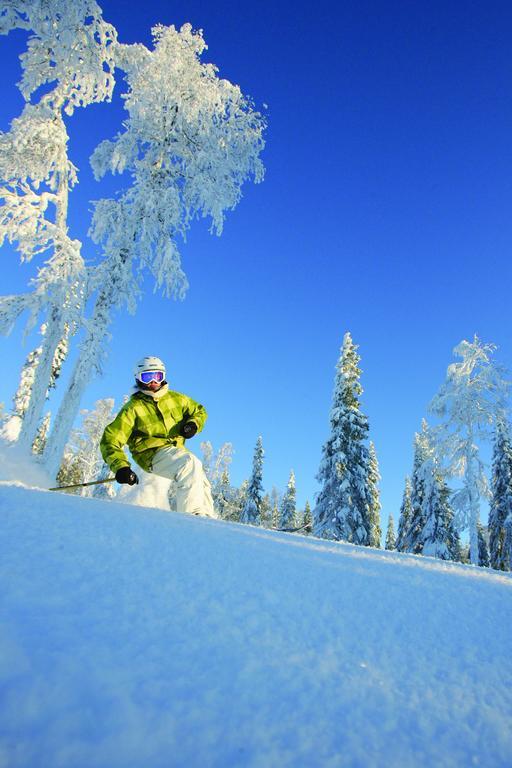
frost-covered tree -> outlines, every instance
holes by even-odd
[[[114,399],[108,398],[97,401],[93,410],[82,410],[82,425],[71,432],[71,438],[66,447],[63,463],[59,472],[58,477],[60,484],[84,483],[103,478],[105,474],[105,465],[99,450],[100,439],[107,424],[111,422],[113,418]],[[90,496],[93,492],[90,487],[81,489],[81,495]]]
[[[480,515],[480,499],[490,497],[484,463],[480,456],[478,443],[491,439],[493,425],[504,416],[505,403],[509,384],[505,378],[504,369],[492,359],[496,348],[494,344],[483,344],[476,335],[472,342],[464,340],[454,349],[454,354],[462,360],[449,365],[445,382],[430,404],[430,411],[443,420],[437,431],[437,442],[441,457],[445,460],[449,476],[461,477],[462,487],[453,494],[452,502],[456,515],[456,522],[460,530],[469,529],[471,560],[472,564],[478,565],[478,526]]]
[[[248,484],[246,500],[240,516],[240,522],[255,525],[259,525],[261,520],[261,506],[263,495],[263,487],[262,483],[263,475],[263,464],[264,452],[263,448],[262,437],[259,436],[256,443],[253,460],[253,467],[251,477]]]
[[[9,442],[13,442],[18,439],[24,417],[30,403],[31,394],[35,379],[35,373],[42,351],[42,347],[38,347],[28,355],[21,371],[19,384],[13,399],[13,410],[0,433],[3,438]],[[67,354],[68,346],[68,330],[66,327],[65,335],[56,348],[52,364],[50,379],[46,395],[48,399],[50,389],[55,388],[56,382],[60,375],[62,364]],[[41,428],[40,423],[34,442],[38,443],[38,449],[36,453],[40,454],[44,447],[48,433],[46,430],[44,442],[40,441],[37,437]],[[40,330],[41,336],[45,334],[46,327],[44,323]],[[49,420],[46,420],[47,430],[49,430]]]
[[[141,45],[115,45],[116,62],[126,74],[128,89],[123,101],[128,114],[123,130],[114,140],[101,142],[90,159],[96,178],[100,179],[108,172],[125,174],[128,184],[116,199],[104,199],[96,202],[90,235],[103,250],[103,260],[91,276],[90,287],[95,296],[93,311],[86,327],[86,335],[45,452],[46,467],[51,472],[58,460],[84,390],[94,373],[101,371],[113,313],[123,306],[134,313],[141,293],[144,273],[149,271],[155,282],[155,288],[174,298],[183,298],[189,285],[180,263],[179,241],[184,239],[193,220],[200,217],[210,219],[212,232],[221,235],[226,212],[235,208],[241,198],[243,182],[251,178],[258,183],[263,177],[263,166],[259,157],[264,145],[263,136],[265,121],[239,87],[218,76],[216,67],[200,61],[206,46],[200,31],[194,32],[188,23],[181,28],[158,26],[153,29],[153,50]]]
[[[489,544],[490,564],[494,569],[507,571],[512,569],[512,547],[506,546],[507,536],[507,520],[512,521],[512,447],[508,423],[501,421],[497,423],[494,441],[492,477],[491,482],[491,500],[489,514]]]
[[[477,527],[477,538],[478,544],[477,557],[477,561],[475,564],[471,551],[471,542],[469,549],[469,557],[471,563],[484,567],[489,567],[490,562],[489,555],[489,550],[483,526],[479,520]]]
[[[278,489],[274,486],[272,489],[270,496],[271,500],[271,513],[272,529],[279,529],[280,511],[281,495]]]
[[[312,529],[313,523],[313,519],[312,515],[311,508],[309,501],[306,501],[303,518],[303,524],[306,530],[306,533],[310,533]]]
[[[401,551],[416,553],[421,553],[422,547],[421,534],[425,521],[424,513],[425,483],[424,465],[429,461],[431,449],[427,423],[423,419],[421,433],[416,433],[414,439],[414,455],[410,494],[410,510],[402,544]]]
[[[396,539],[394,525],[394,520],[392,514],[390,514],[388,520],[387,530],[386,534],[385,545],[385,549],[390,551],[396,549]]]
[[[421,543],[421,554],[446,560],[458,560],[460,556],[460,546],[458,534],[454,526],[453,511],[449,503],[450,491],[439,468],[437,458],[434,456],[423,465],[422,470],[425,484],[424,488],[423,515],[424,523],[419,535],[419,539]]]
[[[360,381],[361,370],[358,366],[360,359],[349,332],[344,337],[340,356],[337,364],[332,406],[330,416],[331,434],[323,448],[323,456],[317,478],[322,486],[317,499],[314,515],[315,534],[321,537],[366,545],[370,543],[372,525],[370,518],[372,502],[369,480],[369,451],[365,444],[368,434],[368,420],[361,410],[359,399],[362,393]]]
[[[448,560],[459,559],[459,538],[454,526],[452,509],[449,502],[450,493],[440,468],[432,431],[423,419],[421,433],[415,435],[415,446],[410,498],[410,514],[401,550]]]
[[[291,470],[286,490],[281,503],[279,525],[280,528],[284,528],[295,527],[297,524],[296,516],[297,512],[296,507],[296,488],[295,473]]]
[[[241,517],[247,501],[249,484],[249,480],[245,479],[242,483],[239,488],[234,488],[234,495],[235,515],[233,519],[238,522],[242,522]]]
[[[227,466],[223,472],[220,480],[212,491],[214,506],[220,518],[227,521],[239,521],[238,496],[238,490],[231,486],[229,472]]]
[[[272,528],[272,503],[271,499],[270,494],[266,493],[262,499],[261,507],[260,526],[267,528]]]
[[[369,491],[371,500],[369,518],[370,525],[369,546],[380,548],[382,532],[380,518],[381,508],[380,495],[378,485],[381,478],[380,476],[378,462],[374,443],[370,440],[369,447],[369,464],[368,479]]]
[[[68,135],[63,115],[72,115],[75,108],[110,99],[114,82],[112,48],[115,38],[114,28],[102,21],[100,8],[94,0],[76,0],[72,4],[62,0],[4,0],[0,12],[0,33],[5,34],[18,27],[30,33],[26,52],[21,56],[22,78],[19,86],[26,103],[23,113],[12,122],[10,131],[0,134],[0,246],[7,240],[16,245],[23,261],[45,254],[46,261],[32,281],[33,292],[20,297],[7,296],[0,299],[0,330],[6,334],[23,310],[29,311],[28,329],[32,328],[42,313],[46,317],[46,326],[33,383],[18,440],[19,445],[28,450],[34,439],[42,413],[57,347],[65,335],[66,325],[75,329],[80,323],[85,297],[86,272],[81,254],[81,243],[68,236],[68,193],[77,181],[76,171],[67,154]]]
[[[406,538],[409,528],[412,514],[411,497],[411,481],[409,477],[406,477],[403,497],[399,515],[398,533],[396,539],[396,549],[399,551],[405,551],[405,546]]]
[[[231,443],[224,443],[215,454],[210,441],[203,441],[200,445],[202,453],[202,462],[205,473],[211,485],[214,507],[217,511],[220,517],[224,519],[234,519],[235,508],[236,506],[234,490],[230,485],[229,476],[229,467],[232,461],[233,448]]]
[[[33,453],[39,455],[43,452],[49,430],[51,421],[51,414],[49,411],[43,418],[40,424],[33,443],[32,448]]]

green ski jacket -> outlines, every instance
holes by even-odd
[[[134,393],[121,409],[115,419],[105,429],[100,442],[100,449],[104,460],[115,474],[123,466],[129,466],[129,462],[123,448],[127,444],[135,462],[146,471],[151,471],[153,457],[159,448],[170,446],[184,447],[185,439],[179,433],[181,426],[187,421],[193,421],[201,431],[208,416],[204,407],[186,395],[168,390],[157,399],[141,391]]]

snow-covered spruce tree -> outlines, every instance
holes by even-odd
[[[509,383],[505,378],[504,369],[493,360],[495,345],[482,343],[476,335],[472,343],[464,340],[454,349],[454,354],[462,360],[449,365],[445,382],[430,404],[431,412],[443,420],[436,432],[439,454],[446,463],[448,475],[462,478],[462,487],[453,494],[452,503],[456,516],[458,530],[469,529],[471,560],[472,564],[478,565],[478,526],[480,514],[480,498],[490,498],[484,462],[480,458],[478,442],[491,440],[493,425],[504,416]]]
[[[421,433],[415,435],[415,447],[410,500],[410,517],[404,538],[402,551],[425,555],[447,560],[455,560],[460,558],[460,549],[458,535],[454,527],[453,514],[449,501],[450,493],[440,468],[432,433],[424,419]]]
[[[235,512],[233,520],[237,522],[241,522],[241,517],[247,501],[248,492],[249,484],[249,480],[245,479],[241,484],[239,488],[233,487],[233,499]]]
[[[192,221],[198,217],[210,218],[212,232],[221,235],[226,212],[235,208],[241,198],[243,182],[252,178],[256,183],[263,179],[263,166],[259,157],[264,145],[263,136],[265,121],[238,87],[218,77],[216,67],[200,62],[206,46],[201,32],[195,32],[188,23],[180,29],[158,26],[153,29],[154,49],[150,50],[142,45],[115,45],[116,63],[125,71],[128,88],[124,102],[128,115],[123,131],[112,141],[102,141],[90,159],[97,179],[108,173],[125,173],[129,183],[116,199],[104,199],[96,203],[90,235],[103,248],[103,260],[92,275],[91,286],[96,298],[80,353],[45,452],[46,467],[52,472],[79,406],[82,394],[92,375],[101,370],[113,313],[122,307],[135,312],[145,270],[150,273],[157,289],[174,298],[183,299],[189,284],[181,266],[179,239],[184,240]]]
[[[50,426],[51,420],[51,412],[48,412],[42,419],[37,431],[32,447],[32,453],[39,455],[43,452]]]
[[[437,458],[434,456],[423,465],[423,473],[425,481],[423,509],[424,524],[419,537],[422,546],[421,554],[446,560],[460,560],[460,544],[458,534],[455,528],[453,512],[449,502],[450,492],[439,468]]]
[[[340,356],[337,364],[332,406],[330,416],[331,434],[323,448],[323,456],[317,478],[322,485],[313,514],[315,534],[320,537],[351,542],[369,546],[372,527],[370,517],[372,501],[369,479],[369,452],[365,443],[368,433],[368,420],[361,410],[359,400],[362,390],[359,380],[361,372],[358,366],[360,359],[349,333],[345,333]]]
[[[253,467],[251,477],[248,484],[246,500],[240,516],[240,522],[255,525],[260,525],[261,517],[261,505],[263,494],[263,487],[262,483],[263,473],[263,464],[264,452],[263,448],[262,437],[259,436],[256,443],[253,460]]]
[[[482,523],[479,521],[477,525],[478,543],[478,552],[477,556],[478,560],[476,564],[482,567],[489,567],[490,562],[489,555],[489,550]],[[471,549],[471,544],[470,542],[469,553],[470,562],[474,565]]]
[[[64,335],[66,324],[73,329],[79,327],[85,296],[86,275],[79,241],[69,239],[67,223],[69,191],[77,181],[76,170],[67,155],[68,135],[62,114],[72,115],[75,108],[110,99],[114,82],[111,50],[115,35],[114,29],[102,20],[100,8],[94,0],[76,0],[72,4],[62,0],[4,0],[0,10],[0,35],[17,28],[26,30],[30,35],[26,52],[21,56],[22,70],[20,89],[27,103],[20,117],[13,121],[9,132],[0,134],[0,246],[7,240],[16,245],[23,260],[30,260],[38,254],[49,257],[32,282],[33,292],[20,297],[3,297],[0,301],[0,330],[5,333],[23,310],[29,310],[28,329],[33,326],[42,313],[46,318],[46,328],[28,404],[21,427],[18,444],[28,450],[33,442],[42,413],[57,347]]]
[[[271,492],[271,527],[275,529],[279,528],[280,510],[280,503],[281,495],[278,489],[274,486]]]
[[[380,518],[381,506],[378,485],[381,478],[380,476],[378,462],[374,443],[370,440],[369,447],[369,463],[368,482],[371,501],[369,517],[370,527],[369,546],[380,548],[382,532]]]
[[[286,490],[281,503],[279,525],[280,528],[285,528],[296,527],[297,523],[296,516],[297,512],[296,507],[296,484],[294,471],[291,470]]]
[[[507,571],[512,569],[512,549],[505,546],[506,538],[506,522],[509,517],[512,522],[512,447],[508,423],[501,421],[496,424],[493,455],[493,464],[491,484],[491,499],[488,524],[489,530],[489,551],[491,568]]]
[[[260,526],[267,528],[272,528],[272,504],[270,494],[267,493],[263,496],[261,505]]]
[[[312,513],[311,508],[309,501],[306,501],[303,518],[303,524],[305,528],[306,533],[310,533],[312,529],[313,521]]]
[[[216,485],[215,492],[212,496],[214,501],[214,506],[220,518],[224,520],[237,522],[239,519],[239,510],[237,504],[237,490],[231,486],[229,472],[227,466],[223,472],[219,483]]]
[[[385,549],[390,551],[396,549],[396,539],[394,525],[394,520],[392,514],[390,514],[388,519],[388,523],[385,542]]]
[[[421,433],[416,433],[414,437],[414,455],[410,494],[410,511],[401,546],[400,551],[416,553],[421,553],[422,544],[420,536],[425,522],[423,509],[425,494],[423,465],[429,460],[430,445],[427,434],[428,430],[427,422],[423,419]]]
[[[411,481],[409,477],[406,477],[403,497],[399,515],[398,533],[396,539],[396,549],[399,551],[405,551],[405,543],[412,515],[411,496]]]
[[[504,521],[504,539],[501,551],[501,560],[504,570],[512,570],[512,510]]]
[[[82,410],[82,422],[80,426],[72,431],[70,441],[66,447],[65,458],[58,475],[59,482],[67,485],[68,475],[72,476],[71,483],[75,482],[84,483],[99,479],[105,475],[105,465],[99,450],[100,439],[107,424],[111,422],[113,418],[114,399],[109,398],[96,401],[94,410]],[[81,495],[90,496],[93,492],[92,488],[85,488],[80,491]]]

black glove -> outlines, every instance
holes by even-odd
[[[198,428],[196,424],[192,421],[186,421],[181,427],[180,431],[180,435],[187,439],[192,438],[197,432]]]
[[[115,477],[116,481],[121,484],[127,484],[131,485],[138,484],[139,480],[137,476],[131,469],[132,468],[128,466],[124,466],[117,471]]]

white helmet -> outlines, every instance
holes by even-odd
[[[163,371],[165,379],[165,366],[161,359],[157,357],[151,356],[146,356],[141,359],[135,364],[134,369],[134,375],[136,379],[139,379],[140,373],[147,371]]]

